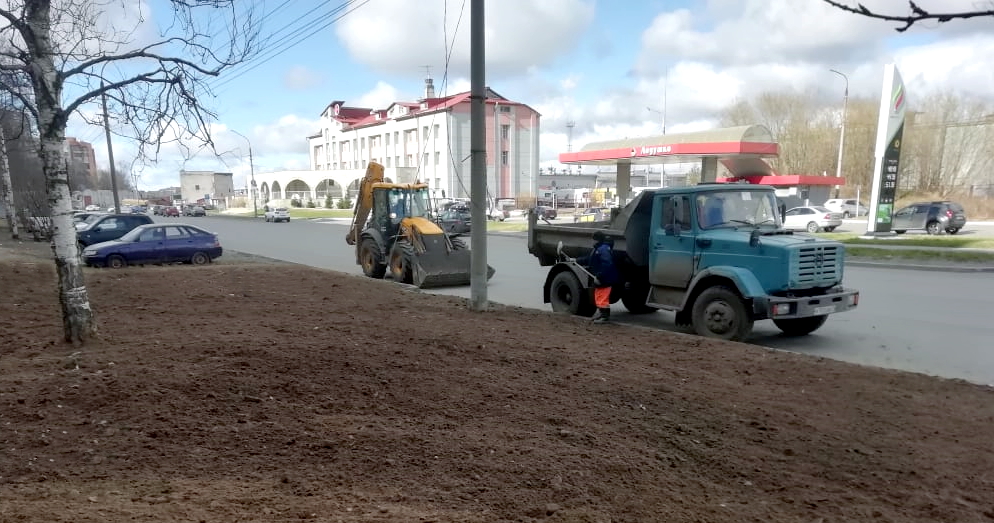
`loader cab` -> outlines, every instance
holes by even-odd
[[[430,215],[430,200],[427,188],[416,188],[396,187],[386,191],[387,204],[389,209],[389,218],[394,225],[399,224],[404,218],[413,217],[421,217],[428,218]]]

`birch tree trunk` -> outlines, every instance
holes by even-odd
[[[10,228],[13,240],[19,239],[19,226],[17,222],[13,196],[13,188],[10,175],[9,164],[6,145],[7,145],[6,139],[2,125],[0,125],[0,198],[4,204],[5,214],[5,218]]]
[[[81,343],[96,335],[96,321],[89,300],[78,250],[76,232],[72,219],[71,197],[63,148],[65,129],[68,117],[62,105],[62,80],[55,66],[51,36],[50,1],[36,0],[28,3],[26,21],[34,37],[28,45],[32,47],[32,73],[40,139],[40,150],[47,195],[52,221],[52,246],[58,278],[58,293],[63,317],[64,337],[67,342]]]

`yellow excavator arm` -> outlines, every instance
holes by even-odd
[[[346,237],[346,242],[350,245],[354,245],[360,233],[364,227],[371,211],[373,202],[373,184],[384,181],[384,168],[381,164],[374,162],[370,162],[367,167],[366,173],[360,183],[358,196],[351,226]]]

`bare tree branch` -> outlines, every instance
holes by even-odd
[[[840,10],[874,19],[904,23],[895,30],[899,32],[905,32],[917,22],[928,20],[936,20],[941,23],[956,19],[965,19],[988,16],[994,16],[994,9],[943,13],[935,13],[924,10],[912,0],[908,1],[910,14],[902,16],[879,13],[872,11],[859,2],[854,6],[834,0],[822,0],[826,3]]]

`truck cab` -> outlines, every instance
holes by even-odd
[[[544,290],[546,301],[556,309],[585,314],[589,309],[583,268],[568,259],[589,250],[591,233],[599,228],[615,238],[615,249],[623,279],[612,292],[612,300],[621,300],[630,312],[647,312],[660,309],[676,311],[676,323],[691,325],[700,335],[740,341],[749,335],[755,321],[770,319],[787,335],[805,335],[821,327],[829,314],[850,310],[858,305],[858,292],[842,286],[845,253],[843,244],[782,229],[781,212],[773,187],[743,184],[704,184],[696,186],[645,191],[609,220],[603,222],[553,225],[530,220],[529,248],[544,265],[552,265]],[[563,242],[563,248],[550,251],[551,242]],[[577,288],[578,292],[560,292],[562,286]],[[578,303],[563,304],[564,296]]]

